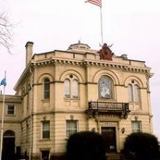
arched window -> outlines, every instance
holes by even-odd
[[[71,89],[72,93],[72,97],[75,98],[79,97],[78,96],[78,82],[75,78],[72,82],[72,87],[71,85],[72,88]]]
[[[128,86],[128,92],[129,102],[137,102],[137,104],[140,100],[140,92],[138,84],[137,85],[136,81],[132,80],[132,81]]]
[[[71,80],[67,79],[64,81],[64,96],[69,98],[70,96],[70,81]]]
[[[50,80],[47,78],[45,78],[44,81],[44,99],[49,99],[50,97]]]
[[[134,89],[133,87],[134,93],[134,102],[139,102],[139,96],[140,98],[139,90],[139,86],[138,85],[134,85]]]
[[[107,76],[102,76],[99,81],[98,89],[99,91],[99,98],[101,98],[112,99],[113,97],[113,90],[112,92],[113,87],[113,83],[111,78]]]
[[[64,96],[67,98],[78,98],[79,92],[78,80],[77,79],[74,75],[69,75],[64,81]]]
[[[129,102],[132,102],[133,100],[133,88],[131,84],[129,84],[128,87],[128,92],[129,98]]]

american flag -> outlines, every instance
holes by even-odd
[[[102,0],[87,0],[87,2],[91,3],[100,7],[102,7]]]

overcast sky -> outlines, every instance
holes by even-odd
[[[0,12],[6,12],[11,22],[14,26],[13,30],[14,32],[13,40],[12,55],[7,53],[7,52],[4,48],[0,47],[0,77],[3,77],[4,71],[5,69],[7,72],[7,86],[6,91],[9,95],[14,93],[13,88],[25,66],[25,45],[27,41],[34,41],[34,53],[38,53],[55,50],[55,49],[66,50],[71,43],[76,43],[80,40],[81,42],[86,43],[93,49],[99,49],[99,43],[101,42],[100,35],[100,12],[98,7],[88,3],[84,3],[85,0],[0,0]],[[130,59],[142,60],[146,61],[146,65],[152,68],[151,72],[155,73],[154,74],[150,81],[151,93],[151,99],[153,115],[154,132],[160,139],[160,107],[159,103],[160,81],[160,71],[159,67],[160,61],[160,5],[160,0],[102,0],[103,4],[103,25],[104,41],[108,44],[113,44],[112,50],[116,55],[127,54]]]

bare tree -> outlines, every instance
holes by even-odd
[[[3,13],[1,13],[0,16],[0,46],[1,46],[7,49],[8,52],[11,53],[11,48],[12,36],[11,32],[12,26],[9,22],[7,16]]]

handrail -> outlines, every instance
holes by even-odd
[[[121,116],[122,117],[126,117],[130,111],[129,109],[129,105],[128,103],[112,102],[101,102],[95,101],[91,101],[89,102],[88,103],[88,111],[87,109],[88,114],[93,116],[97,113],[101,114],[101,113],[105,114],[103,113],[110,114],[117,114]]]

